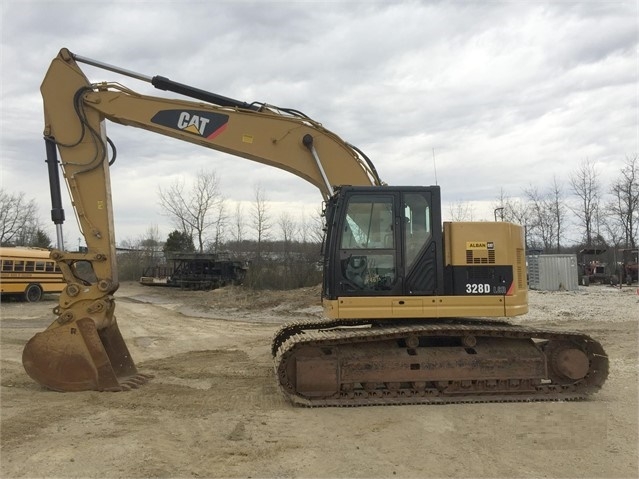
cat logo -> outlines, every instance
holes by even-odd
[[[204,135],[205,127],[210,121],[210,119],[193,114],[192,115],[188,112],[185,111],[180,113],[177,126],[183,130],[189,131],[196,134]]]
[[[229,119],[228,115],[206,111],[192,110],[161,110],[154,115],[150,122],[167,127],[207,138],[211,140],[223,132],[227,125]]]

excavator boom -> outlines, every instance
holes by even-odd
[[[115,242],[109,168],[109,146],[115,152],[115,147],[106,136],[105,120],[136,127],[268,165],[293,173],[316,186],[326,199],[333,195],[333,186],[342,184],[382,185],[371,162],[359,151],[302,113],[258,103],[249,104],[180,84],[159,76],[153,78],[76,55],[63,48],[52,62],[41,85],[45,124],[44,132],[50,176],[57,176],[57,148],[61,156],[60,164],[87,247],[87,253],[71,253],[62,250],[61,228],[58,229],[59,249],[51,252],[62,270],[68,285],[54,311],[56,318],[46,331],[36,334],[27,344],[23,353],[23,363],[28,375],[51,389],[64,391],[129,389],[146,381],[146,377],[138,373],[117,325],[113,295],[119,286],[116,265]],[[78,61],[151,83],[158,88],[189,96],[200,101],[166,99],[139,94],[117,83],[91,83],[80,68]],[[52,180],[53,220],[59,227],[64,220],[57,180]],[[91,275],[80,274],[81,266],[90,265]]]
[[[382,183],[372,162],[356,148],[350,145],[315,121],[297,110],[276,107],[262,103],[246,103],[172,81],[162,76],[148,77],[80,56],[63,49],[52,63],[41,88],[45,107],[45,136],[54,136],[59,146],[71,144],[83,134],[89,123],[96,129],[103,119],[129,126],[133,126],[278,168],[294,174],[316,186],[327,199],[332,193],[335,185],[355,185],[378,186]],[[77,64],[76,60],[149,82],[157,88],[182,94],[203,101],[199,102],[154,97],[139,94],[117,83],[90,84]],[[96,114],[98,119],[84,118],[76,113],[82,110]],[[75,120],[75,128],[60,122],[62,118]]]

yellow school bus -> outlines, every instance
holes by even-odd
[[[5,295],[20,295],[25,300],[29,302],[39,301],[44,293],[60,293],[66,286],[61,270],[57,266],[54,260],[50,259],[48,250],[39,248],[13,247],[0,247],[0,294]]]

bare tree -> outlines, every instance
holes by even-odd
[[[601,188],[595,165],[587,159],[580,163],[578,168],[569,178],[571,189],[574,195],[577,196],[579,202],[577,206],[571,209],[579,221],[580,225],[584,228],[584,240],[587,246],[593,245],[593,236],[597,235],[594,230],[600,199],[600,190]]]
[[[245,225],[243,217],[243,211],[241,203],[237,201],[233,220],[233,230],[232,237],[233,235],[233,240],[239,244],[243,241],[245,232]]]
[[[187,235],[192,237],[194,229],[189,219],[191,215],[189,208],[190,199],[184,190],[185,188],[183,180],[179,179],[164,190],[160,187],[159,192],[160,204],[165,211],[167,216],[170,216],[174,224],[179,231]]]
[[[514,199],[507,195],[503,188],[500,189],[500,194],[493,206],[495,212],[495,216],[501,220],[518,224],[525,225],[528,223],[530,212],[530,208],[528,203],[518,198],[514,198]]]
[[[528,232],[528,236],[534,246],[541,247],[548,252],[554,251],[560,253],[567,216],[567,208],[565,204],[562,186],[555,176],[553,176],[553,181],[545,192],[540,192],[538,188],[532,186],[524,190],[526,196],[528,201],[528,210],[526,224]]]
[[[324,237],[326,228],[326,220],[321,208],[318,207],[316,211],[310,215],[306,215],[303,224],[304,232],[302,238],[303,243],[310,242],[320,244],[324,241]]]
[[[138,247],[141,251],[143,264],[145,268],[154,266],[162,261],[163,254],[162,249],[162,240],[160,235],[158,225],[150,225],[138,242]]]
[[[254,202],[252,205],[251,218],[252,222],[252,226],[256,233],[257,245],[257,253],[258,259],[261,255],[261,250],[262,242],[268,238],[269,231],[272,225],[271,225],[266,194],[262,185],[258,183],[254,188]]]
[[[612,216],[607,216],[601,221],[600,228],[600,232],[593,240],[593,244],[597,246],[612,248],[616,249],[621,248],[624,243],[624,238],[625,236],[622,225]]]
[[[494,217],[495,221],[499,220],[506,221],[507,209],[507,204],[510,199],[502,187],[496,201],[492,205],[494,213]]]
[[[269,269],[268,264],[268,260],[262,257],[263,242],[268,240],[271,223],[267,199],[263,186],[257,183],[254,187],[254,201],[251,206],[251,210],[250,215],[251,221],[250,225],[255,232],[256,236],[256,243],[255,260],[251,265],[247,279],[247,284],[253,288],[260,289],[272,284],[272,273]]]
[[[296,225],[294,220],[290,214],[285,211],[280,214],[278,218],[278,224],[283,241],[285,245],[289,246],[293,239],[295,235]]]
[[[228,220],[228,216],[226,213],[226,206],[224,201],[220,201],[215,208],[214,233],[213,246],[214,252],[218,251],[224,241],[225,232]]]
[[[628,248],[635,248],[637,244],[637,236],[639,228],[639,162],[638,157],[636,154],[633,158],[626,157],[626,164],[622,170],[620,175],[611,187],[611,194],[614,198],[607,204],[609,228],[614,228],[615,223],[621,232],[623,244]]]
[[[306,213],[306,211],[302,211],[298,221],[298,226],[296,232],[296,238],[299,242],[304,243],[308,242],[310,231],[309,219]]]
[[[284,276],[286,277],[290,276],[293,269],[293,263],[292,265],[293,255],[292,256],[293,239],[295,234],[296,226],[295,222],[292,217],[288,212],[282,212],[278,218],[278,224],[282,238],[283,253],[284,259],[283,265],[284,267]]]
[[[495,219],[499,218],[500,220],[517,224],[524,227],[525,241],[525,247],[528,248],[529,242],[529,230],[534,222],[531,217],[531,208],[529,203],[519,198],[511,198],[501,187],[499,196],[493,206],[495,214]]]
[[[37,206],[35,200],[27,200],[24,192],[20,192],[12,195],[3,189],[0,189],[0,244],[16,244],[25,245],[29,243],[31,237],[37,234],[38,229]]]
[[[557,240],[556,235],[556,227],[548,195],[540,192],[537,187],[532,186],[524,190],[529,202],[529,211],[530,209],[528,228],[530,240],[533,246],[540,247],[547,251],[551,251]]]
[[[454,222],[473,221],[474,212],[473,207],[469,202],[461,201],[457,201],[450,204],[449,209],[450,219]]]
[[[220,191],[218,178],[215,172],[200,170],[197,174],[195,182],[189,190],[185,191],[184,182],[179,180],[169,186],[167,190],[159,189],[160,204],[168,216],[172,218],[174,224],[180,231],[193,237],[197,240],[198,250],[203,253],[207,231],[212,226],[221,227],[224,223],[220,218],[225,210],[223,204],[225,200]],[[217,237],[221,238],[221,231],[215,231]]]
[[[320,243],[323,241],[324,227],[324,219],[320,209],[318,208],[316,212],[310,214],[306,211],[303,211],[300,216],[298,222],[297,234],[296,236],[298,241],[302,243]]]
[[[564,199],[563,187],[554,174],[553,177],[553,181],[550,187],[548,206],[555,225],[556,253],[560,253],[561,249],[561,242],[563,238],[567,215],[567,208]]]

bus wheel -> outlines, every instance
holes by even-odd
[[[26,289],[24,293],[24,299],[28,302],[39,302],[42,297],[42,291],[41,287],[37,284],[29,284]]]

